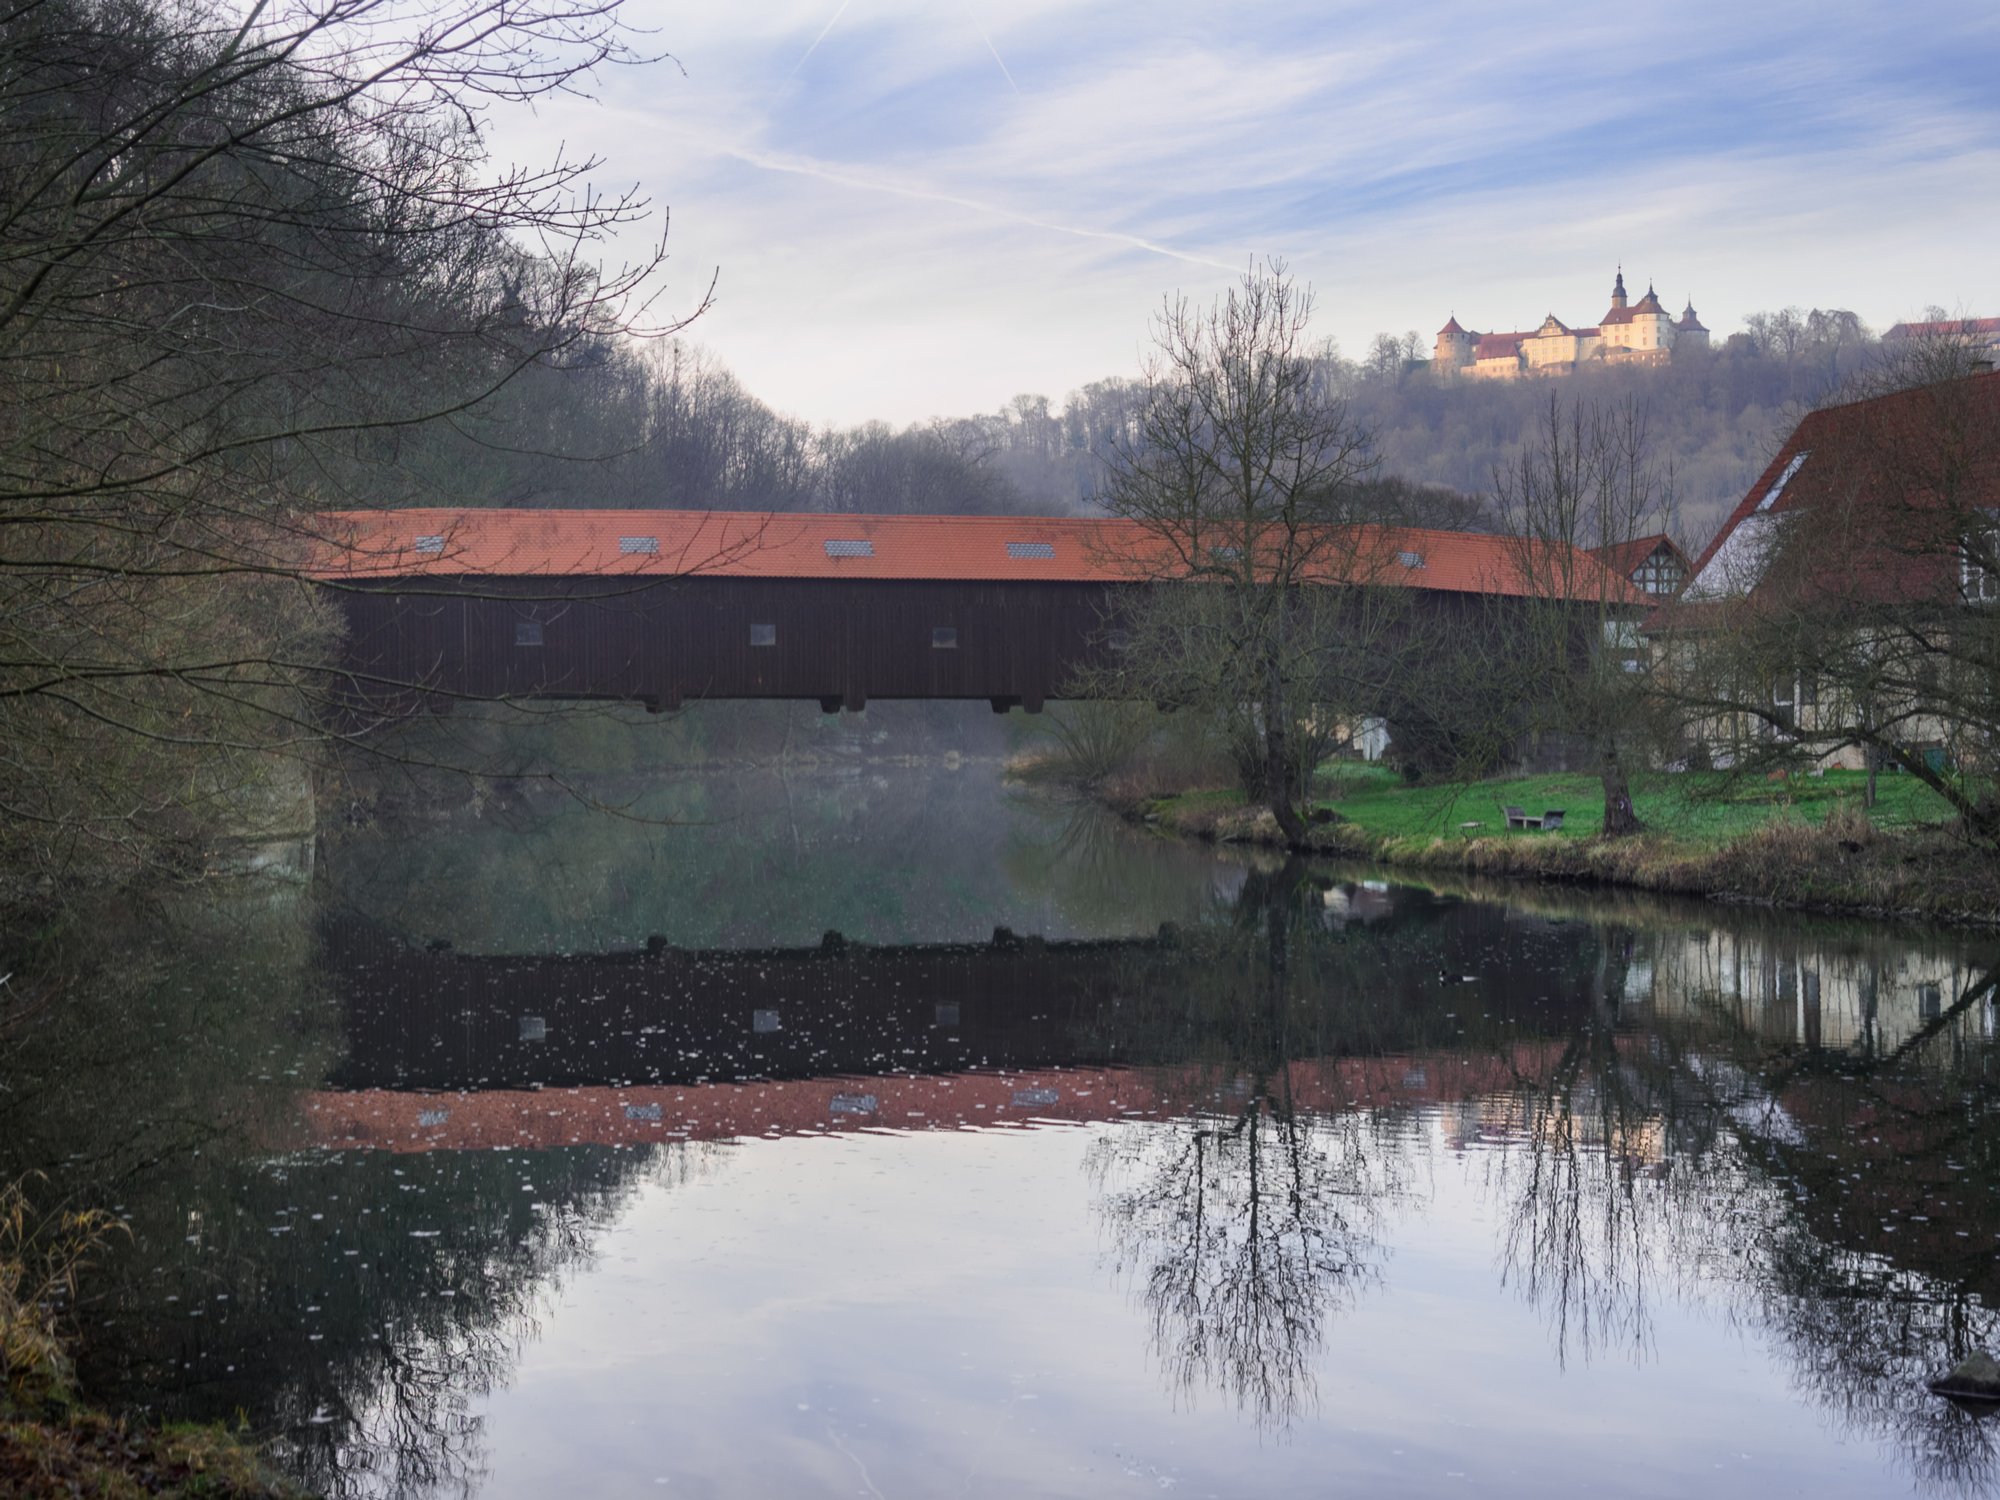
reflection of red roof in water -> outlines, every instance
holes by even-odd
[[[868,1128],[935,1130],[1052,1121],[1073,1123],[1232,1108],[1243,1091],[1217,1088],[1213,1073],[1103,1068],[767,1081],[750,1083],[413,1093],[382,1089],[308,1094],[306,1118],[311,1143],[326,1149],[479,1150],[506,1147],[539,1149],[582,1144],[633,1145],[669,1140],[710,1140]],[[1524,1044],[1505,1053],[1474,1058],[1450,1054],[1294,1062],[1283,1082],[1298,1109],[1327,1112],[1434,1103],[1505,1091],[1547,1074],[1558,1054],[1557,1046]]]

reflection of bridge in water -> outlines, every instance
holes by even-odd
[[[884,1128],[902,1131],[1070,1124],[1234,1111],[1248,1093],[1248,1078],[1217,1079],[1200,1068],[1054,1067],[934,1074],[896,1073],[671,1086],[635,1085],[415,1093],[383,1089],[314,1093],[306,1106],[315,1145],[335,1149],[375,1147],[396,1150],[544,1148],[590,1144],[625,1146]],[[1522,1043],[1496,1056],[1447,1052],[1297,1061],[1266,1086],[1302,1113],[1321,1114],[1454,1103],[1545,1082],[1562,1048],[1557,1042]]]
[[[1156,938],[1051,942],[999,933],[991,943],[874,947],[833,940],[816,949],[694,951],[673,949],[556,956],[470,956],[412,945],[365,923],[340,919],[326,929],[322,953],[342,998],[349,1053],[310,1108],[320,1143],[398,1147],[622,1143],[877,1126],[932,1128],[1047,1120],[1085,1121],[1229,1106],[1248,1062],[1189,1066],[1189,1057],[1230,1054],[1180,1030],[1191,989],[1224,962],[1169,930]],[[1270,1060],[1298,1108],[1317,1111],[1461,1099],[1546,1073],[1543,1043],[1574,1025],[1586,997],[1546,993],[1547,984],[1460,977],[1479,942],[1479,924],[1445,926],[1450,985],[1422,975],[1383,976],[1370,1000],[1397,1018],[1388,1036],[1373,1030],[1364,1055]],[[1444,1048],[1475,1013],[1519,1043],[1481,1057]]]

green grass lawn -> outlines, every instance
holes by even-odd
[[[1321,769],[1321,802],[1364,829],[1398,838],[1488,837],[1585,839],[1596,834],[1603,817],[1603,790],[1595,777],[1577,774],[1514,777],[1469,784],[1405,786],[1396,773],[1374,765],[1336,764]],[[1833,772],[1776,782],[1735,779],[1721,773],[1685,772],[1634,777],[1633,795],[1636,812],[1649,829],[1698,845],[1720,845],[1781,817],[1819,823],[1837,806],[1861,807],[1866,779],[1862,772]],[[1878,779],[1879,804],[1868,814],[1877,827],[1891,829],[1948,820],[1952,810],[1929,788],[1910,776],[1885,774]],[[1564,828],[1553,833],[1507,829],[1502,806],[1519,805],[1532,817],[1558,807],[1566,813]]]

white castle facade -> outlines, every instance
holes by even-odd
[[[1563,373],[1591,363],[1647,365],[1667,362],[1676,346],[1686,342],[1706,348],[1710,332],[1700,323],[1690,302],[1678,320],[1663,307],[1652,287],[1636,302],[1629,302],[1620,268],[1615,281],[1610,306],[1596,327],[1569,327],[1552,313],[1533,331],[1483,334],[1463,328],[1454,315],[1436,336],[1432,368],[1438,375],[1509,379],[1539,373]]]

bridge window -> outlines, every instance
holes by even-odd
[[[778,1009],[752,1009],[752,1028],[754,1033],[761,1034],[777,1033],[780,1029],[780,1013]]]
[[[621,536],[618,540],[618,550],[621,555],[657,555],[660,549],[657,536]]]
[[[773,623],[752,623],[749,628],[750,634],[750,646],[755,647],[775,647],[777,643],[777,626]]]
[[[1032,541],[1019,542],[1011,541],[1005,544],[1008,557],[1018,560],[1039,559],[1053,559],[1055,555],[1053,543]]]
[[[515,624],[515,644],[519,647],[538,647],[544,645],[543,626],[539,620],[517,620]]]
[[[1426,566],[1425,558],[1420,552],[1410,551],[1400,551],[1399,558],[1401,565],[1407,569],[1420,569]]]
[[[825,553],[829,558],[852,557],[871,557],[875,555],[872,541],[864,539],[827,539],[824,544]]]
[[[934,626],[931,633],[931,644],[934,649],[956,649],[958,645],[958,629],[953,626]]]
[[[935,1006],[935,1025],[942,1027],[958,1027],[961,1023],[961,1007],[958,1003],[946,1002],[938,1002]]]
[[[547,1026],[546,1019],[540,1016],[524,1015],[519,1018],[519,1039],[523,1042],[545,1042],[547,1038]]]
[[[414,550],[420,554],[435,555],[443,552],[446,538],[442,535],[421,535],[414,538]]]

